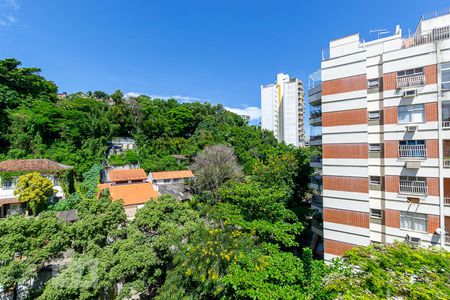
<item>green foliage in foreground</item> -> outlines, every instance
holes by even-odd
[[[343,259],[335,262],[332,273],[326,279],[327,289],[331,294],[348,299],[367,299],[377,298],[381,299],[392,298],[417,299],[447,299],[450,294],[450,252],[438,249],[412,248],[404,243],[397,243],[392,245],[373,245],[366,247],[358,247],[348,252]]]

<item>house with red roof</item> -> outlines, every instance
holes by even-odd
[[[57,201],[66,197],[61,183],[68,179],[67,178],[68,173],[73,169],[72,167],[46,159],[14,159],[0,162],[0,217],[4,217],[16,214],[27,214],[27,208],[26,204],[20,202],[14,194],[15,186],[19,176],[33,172],[37,172],[48,179],[52,182],[55,193],[50,200],[53,201]]]

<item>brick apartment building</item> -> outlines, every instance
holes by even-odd
[[[311,165],[317,169],[310,186],[316,191],[311,204],[317,211],[313,221],[313,246],[324,251],[324,257],[327,261],[353,247],[373,243],[391,243],[398,240],[424,246],[435,245],[450,249],[450,138],[450,9],[421,17],[414,35],[405,37],[399,25],[395,28],[395,34],[367,42],[361,40],[358,33],[331,41],[328,50],[324,51],[321,70],[310,76],[309,101],[311,108],[311,135],[310,144],[322,150],[322,155],[312,160]]]

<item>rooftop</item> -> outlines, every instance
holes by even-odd
[[[194,177],[194,175],[191,170],[181,170],[179,171],[173,171],[155,172],[151,172],[151,176],[153,180],[173,179],[190,178]]]
[[[47,171],[61,171],[71,169],[73,167],[66,165],[46,159],[19,159],[15,160],[7,160],[0,163],[0,172],[18,172],[27,171],[32,172],[36,171],[40,172]]]
[[[180,183],[175,183],[173,184],[168,184],[160,185],[159,189],[159,193],[162,195],[167,194],[171,195],[175,197],[179,200],[181,201],[189,199],[193,196],[192,195],[186,188],[184,184]]]
[[[122,181],[144,180],[147,179],[147,175],[143,169],[114,169],[109,172],[109,181],[113,182]]]
[[[105,184],[101,184],[98,186],[100,192],[108,188],[113,201],[123,200],[123,205],[126,206],[143,204],[150,200],[158,197],[158,192],[154,190],[154,189],[151,183],[136,183],[132,184],[117,185]]]

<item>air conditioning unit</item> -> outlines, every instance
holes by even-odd
[[[417,94],[417,90],[407,90],[403,92],[403,97],[406,98],[415,97]]]
[[[420,236],[412,234],[407,234],[406,237],[406,241],[412,246],[419,246],[421,244],[422,240],[422,238]]]
[[[417,131],[418,127],[417,125],[414,125],[410,126],[406,126],[405,128],[407,132],[413,132]]]

